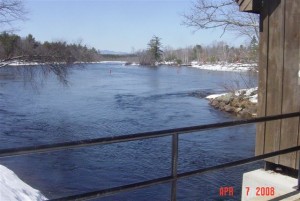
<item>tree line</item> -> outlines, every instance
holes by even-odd
[[[37,41],[31,34],[25,37],[21,37],[15,34],[6,32],[2,32],[0,35],[0,70],[6,71],[4,67],[16,62],[31,63],[29,64],[35,63],[42,64],[40,68],[24,67],[19,69],[14,73],[21,74],[25,81],[35,83],[35,79],[37,79],[37,75],[47,76],[51,73],[54,73],[59,81],[64,84],[69,83],[67,78],[70,67],[75,64],[83,66],[81,63],[99,61],[101,56],[99,52],[94,48],[90,48],[85,45],[80,44],[69,44],[64,41],[47,42],[49,41],[41,42]]]
[[[21,37],[15,34],[4,32],[0,34],[0,60],[3,61],[7,60],[12,61],[24,61],[48,63],[53,62],[71,64],[77,62],[93,62],[105,59],[117,60],[120,59],[132,59],[138,62],[142,65],[154,65],[162,62],[167,63],[180,65],[183,64],[189,64],[192,62],[196,62],[200,64],[207,63],[218,63],[216,62],[231,63],[237,62],[246,63],[257,63],[258,59],[258,41],[254,35],[249,45],[241,45],[238,47],[231,46],[222,41],[214,43],[210,45],[198,45],[175,49],[169,46],[163,47],[162,46],[161,38],[154,36],[150,39],[147,49],[139,51],[131,55],[102,55],[94,48],[90,48],[85,45],[80,44],[69,44],[64,41],[47,42],[39,42],[30,34],[25,37]]]
[[[198,64],[213,63],[237,63],[235,62],[244,63],[258,63],[258,42],[255,36],[254,36],[251,41],[248,45],[241,45],[237,47],[228,45],[227,43],[223,41],[215,42],[210,45],[199,45],[191,46],[184,48],[173,49],[172,47],[165,47],[162,57],[163,56],[164,61],[171,63],[179,64],[189,64],[192,62],[197,62]]]
[[[25,37],[21,37],[15,34],[11,34],[6,32],[0,33],[0,61],[16,61],[14,60],[22,61],[28,61],[32,62],[37,61],[41,63],[54,62],[68,63],[81,62],[89,62],[96,61],[100,59],[100,53],[94,48],[89,48],[85,45],[77,44],[69,44],[64,41],[47,42],[49,41],[41,42],[37,41],[31,34]]]
[[[169,46],[163,48],[162,45],[161,38],[155,36],[149,41],[147,49],[139,51],[136,53],[138,57],[140,65],[150,65],[152,66],[160,64],[183,65],[189,65],[193,62],[200,64],[211,63],[254,63],[254,64],[258,62],[258,41],[254,35],[249,44],[245,45],[241,45],[238,47],[231,46],[226,43],[222,41],[216,42],[210,45],[199,45],[191,46],[184,48],[179,48],[175,49]]]

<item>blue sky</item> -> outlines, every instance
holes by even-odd
[[[222,31],[218,29],[210,30],[201,30],[194,33],[194,29],[181,25],[184,18],[180,15],[188,12],[192,5],[192,0],[25,0],[25,5],[28,11],[28,20],[18,25],[19,30],[18,35],[25,36],[31,33],[38,41],[47,41],[64,40],[68,42],[77,42],[81,40],[90,47],[95,47],[96,49],[131,52],[133,50],[145,49],[149,40],[155,35],[160,37],[164,46],[170,46],[174,48],[183,47],[199,44],[206,45],[218,40],[224,40],[231,45],[238,45],[244,41],[242,39],[236,40],[235,35],[227,34],[220,38]]]

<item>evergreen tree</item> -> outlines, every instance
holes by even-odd
[[[251,42],[250,41],[250,46],[251,50],[257,50],[258,48],[258,41],[255,36],[253,36]]]
[[[3,52],[3,55],[0,55],[1,60],[3,56],[5,58],[9,58],[13,56],[14,56],[15,51],[19,48],[19,46],[18,44],[20,40],[20,37],[14,34],[9,34],[5,32],[4,31],[1,35],[0,33],[0,46]]]
[[[202,51],[202,46],[201,45],[197,45],[193,47],[193,57],[192,55],[191,59],[194,60],[200,61],[200,59],[203,49]]]
[[[254,35],[250,43],[250,60],[254,62],[257,62],[258,60],[258,47],[259,49],[258,41]]]
[[[150,58],[150,65],[155,65],[155,63],[161,61],[162,54],[163,52],[161,49],[162,44],[161,43],[161,39],[158,37],[157,36],[153,36],[149,43],[148,44],[148,51]]]

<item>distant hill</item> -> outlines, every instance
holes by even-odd
[[[119,52],[107,50],[99,50],[102,55],[127,55],[130,53],[124,52]]]

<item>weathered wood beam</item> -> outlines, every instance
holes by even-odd
[[[261,12],[262,4],[262,0],[236,0],[240,7],[240,11],[244,12],[259,13]]]

